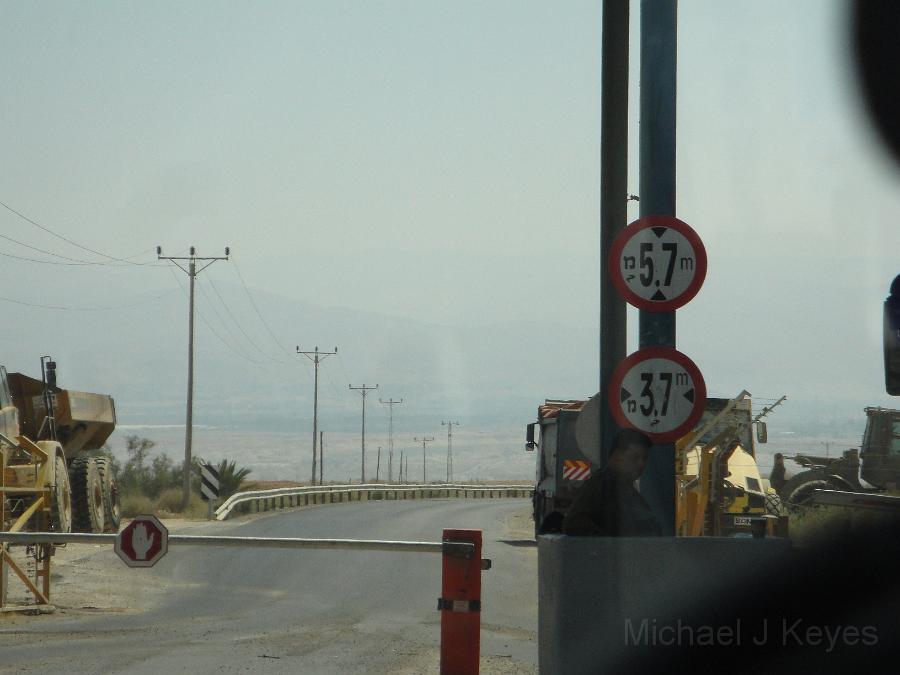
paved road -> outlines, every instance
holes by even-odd
[[[440,555],[374,552],[225,549],[172,547],[166,557],[151,570],[124,570],[146,590],[145,611],[78,613],[17,620],[12,627],[0,621],[0,672],[258,673],[437,672],[439,621],[436,603],[440,590]],[[504,499],[350,503],[281,513],[246,522],[210,525],[207,532],[233,535],[362,538],[440,541],[442,527],[483,528],[486,556],[495,562],[484,578],[482,636],[483,672],[509,673],[536,672],[537,589],[535,548],[503,542],[522,534],[511,529],[528,512],[525,500]],[[110,552],[103,552],[111,565],[122,565]]]

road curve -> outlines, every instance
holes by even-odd
[[[1,672],[81,673],[112,672],[145,673],[414,673],[437,672],[439,633],[440,554],[327,550],[225,549],[174,547],[153,569],[124,570],[131,581],[147,588],[145,600],[123,612],[91,614],[79,613],[22,619],[7,627],[0,619]],[[483,673],[536,673],[537,586],[535,548],[505,543],[520,536],[529,504],[519,499],[479,500],[456,499],[342,504],[272,514],[250,520],[206,525],[192,533],[258,536],[439,541],[443,527],[484,529],[484,556],[493,559],[493,568],[483,578],[482,645]],[[110,565],[123,565],[112,555],[106,555]]]

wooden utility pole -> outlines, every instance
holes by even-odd
[[[361,483],[365,483],[365,403],[366,397],[369,391],[373,391],[378,389],[378,383],[373,387],[368,387],[364,384],[360,387],[355,387],[351,384],[348,389],[360,391],[362,396],[362,425],[361,456]]]
[[[379,479],[380,467],[380,463],[381,445],[380,447],[379,445],[377,454],[376,475],[376,481],[377,483]]]
[[[392,468],[393,452],[393,407],[394,405],[403,403],[403,398],[396,400],[390,399],[386,401],[379,398],[379,403],[388,404],[390,409],[389,414],[389,435],[388,458],[388,473],[387,482],[390,483],[393,478]],[[403,468],[401,464],[399,473],[402,473]]]
[[[297,345],[296,350],[298,354],[302,354],[314,362],[315,367],[314,371],[314,411],[312,473],[311,484],[316,485],[316,470],[317,462],[316,458],[317,454],[316,448],[317,442],[317,403],[318,381],[318,368],[320,361],[324,360],[328,355],[335,355],[339,352],[336,345],[333,352],[319,352],[317,345],[313,351],[301,351]],[[320,472],[320,482],[321,480],[321,470]]]
[[[195,246],[189,248],[190,255],[186,257],[163,256],[161,246],[157,246],[157,255],[159,260],[169,260],[187,274],[189,278],[189,334],[188,357],[188,381],[187,390],[185,444],[185,456],[183,468],[183,490],[181,507],[182,511],[186,509],[190,498],[190,478],[192,454],[192,425],[193,389],[194,333],[195,279],[198,274],[218,260],[228,260],[230,252],[229,247],[225,247],[225,257],[197,257]],[[204,264],[198,270],[196,264],[197,260]],[[183,266],[181,262],[187,262],[187,267]]]
[[[424,437],[422,438],[413,438],[417,442],[421,442],[423,449],[423,485],[427,484],[426,475],[426,455],[425,453],[426,443],[434,440],[434,437]]]

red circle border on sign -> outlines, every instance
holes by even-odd
[[[690,431],[701,417],[705,408],[707,393],[705,382],[699,369],[691,359],[673,347],[660,346],[644,348],[632,353],[617,366],[611,375],[608,390],[607,400],[613,419],[620,428],[635,428],[621,410],[621,405],[618,399],[620,389],[626,374],[635,364],[651,359],[667,359],[675,362],[687,370],[694,383],[695,389],[695,408],[686,420],[677,428],[665,433],[655,433],[641,430],[656,444],[676,441]]]
[[[672,216],[652,215],[643,217],[631,223],[617,235],[611,247],[608,262],[609,273],[614,286],[628,303],[642,310],[654,312],[662,312],[673,311],[687,304],[696,296],[703,284],[707,273],[708,261],[705,247],[699,235],[690,225]],[[627,242],[639,232],[652,227],[666,227],[678,231],[690,242],[695,252],[697,263],[696,273],[690,285],[680,296],[663,302],[656,302],[642,298],[633,292],[627,285],[621,274],[619,260]]]

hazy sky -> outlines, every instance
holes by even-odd
[[[157,243],[173,254],[192,244],[211,256],[229,245],[249,286],[321,306],[339,306],[462,326],[510,319],[596,325],[598,298],[600,6],[601,2],[45,2],[2,2],[0,6],[0,155],[0,200],[70,239],[108,254],[148,262]],[[744,387],[767,396],[801,391],[858,399],[860,406],[884,401],[880,358],[881,302],[899,265],[900,176],[877,146],[859,107],[849,59],[844,2],[733,2],[684,0],[679,5],[678,214],[702,235],[710,258],[706,286],[679,316],[679,346],[701,366],[713,393],[734,395]],[[21,301],[78,306],[139,300],[175,287],[165,268],[45,265],[4,257],[0,266],[0,296]],[[0,234],[76,259],[102,260],[0,209]],[[637,32],[633,29],[632,136],[632,191],[637,192]],[[39,329],[57,317],[4,303],[6,317],[24,316]],[[565,355],[566,331],[562,326],[554,352],[596,371],[596,354]],[[48,256],[2,239],[0,253],[51,260]],[[222,283],[238,281],[228,263],[218,263],[207,273]],[[311,328],[308,342],[331,343]],[[290,346],[308,336],[285,336]]]

